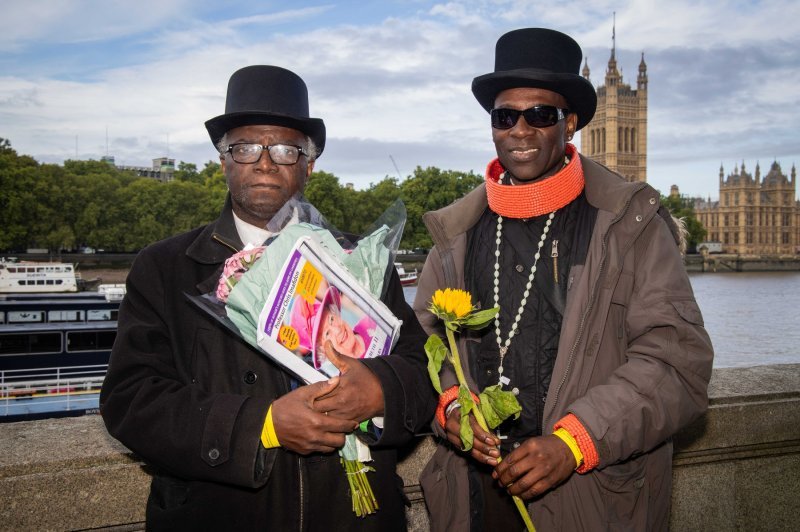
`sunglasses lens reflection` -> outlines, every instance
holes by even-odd
[[[509,129],[514,127],[519,119],[520,115],[524,116],[525,120],[529,126],[539,128],[549,127],[555,125],[559,120],[559,109],[554,106],[536,106],[525,110],[521,110],[502,108],[491,110],[491,123],[493,128],[500,129]]]

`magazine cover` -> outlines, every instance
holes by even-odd
[[[370,358],[389,354],[397,341],[400,323],[383,303],[363,288],[352,275],[311,238],[305,237],[299,239],[287,258],[260,313],[256,337],[258,345],[280,363],[307,382],[316,382],[338,374],[338,370],[328,359],[325,349],[334,349],[338,354],[355,358]]]

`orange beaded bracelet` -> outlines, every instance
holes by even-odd
[[[459,394],[459,386],[453,386],[440,395],[435,417],[438,423],[444,428],[446,421],[445,409],[450,405],[450,403],[457,399]],[[479,398],[474,393],[470,392],[475,403],[480,403]]]
[[[593,441],[591,437],[580,421],[575,415],[570,413],[557,422],[553,427],[554,431],[563,428],[569,432],[576,441],[583,457],[583,464],[575,470],[579,473],[587,473],[599,464],[599,456]]]

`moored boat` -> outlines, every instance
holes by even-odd
[[[0,422],[46,417],[71,416],[97,411],[99,403],[99,390],[105,375],[112,345],[116,336],[119,300],[109,300],[101,294],[93,293],[55,294],[37,297],[31,294],[0,296]]]
[[[406,271],[402,263],[396,261],[394,264],[400,278],[401,284],[403,286],[408,286],[412,285],[416,283],[418,279],[418,273],[416,268],[412,271]]]
[[[93,288],[99,283],[100,279],[84,280],[77,272],[74,264],[59,262],[49,262],[19,261],[0,258],[0,293],[61,293],[76,292]]]

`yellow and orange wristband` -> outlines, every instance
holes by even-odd
[[[569,447],[575,457],[577,465],[576,472],[581,473],[587,473],[599,465],[599,456],[593,441],[588,432],[577,417],[573,414],[567,414],[554,425],[554,434],[563,440]],[[574,447],[570,444],[574,441]]]

